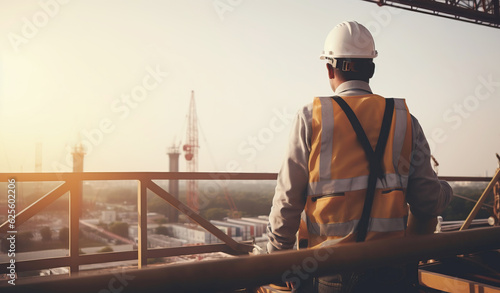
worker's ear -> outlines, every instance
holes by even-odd
[[[326,65],[328,72],[329,79],[333,79],[335,77],[334,73],[334,69],[332,65],[328,63]]]

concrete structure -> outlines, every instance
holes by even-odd
[[[177,147],[175,145],[168,149],[167,153],[169,157],[169,172],[179,172],[179,159],[180,153]],[[168,192],[172,195],[177,199],[179,195],[179,184],[178,180],[171,179],[173,180],[169,180],[169,185]],[[177,223],[179,218],[179,213],[177,209],[172,206],[169,206],[168,213],[168,221],[171,223]]]
[[[72,153],[73,157],[73,172],[83,172],[84,168],[84,160],[85,152],[83,147],[80,143],[74,147],[74,149]]]

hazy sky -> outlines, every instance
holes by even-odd
[[[325,37],[336,24],[345,20],[355,20],[367,26],[374,36],[379,56],[376,60],[376,73],[370,84],[376,93],[389,97],[405,97],[412,113],[419,119],[440,165],[439,175],[491,176],[497,166],[494,152],[500,152],[499,110],[500,106],[500,30],[351,0],[280,1],[236,0],[130,1],[59,0],[14,1],[0,0],[0,172],[34,172],[35,144],[41,143],[43,150],[43,172],[71,171],[70,149],[79,140],[86,146],[85,171],[168,171],[167,147],[185,141],[186,119],[191,91],[195,92],[200,129],[200,171],[252,171],[278,172],[293,117],[300,107],[312,101],[314,96],[331,95],[324,62],[319,59]]]

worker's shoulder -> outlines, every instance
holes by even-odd
[[[312,116],[313,108],[313,103],[312,101],[302,106],[298,111],[297,115],[301,116],[305,116],[308,117]]]
[[[296,119],[304,121],[302,122],[304,123],[310,123],[312,119],[313,107],[313,100],[310,101],[310,102],[300,107],[296,113]]]
[[[410,113],[412,124],[413,129],[416,130],[420,130],[420,132],[422,128],[417,118],[411,113]]]

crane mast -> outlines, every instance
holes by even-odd
[[[198,172],[198,150],[199,146],[198,139],[198,122],[195,103],[194,95],[194,91],[191,91],[191,96],[188,115],[188,122],[186,136],[186,144],[182,147],[185,153],[185,157],[187,166],[187,172]],[[186,197],[188,206],[196,212],[200,211],[199,210],[198,197],[198,184],[196,180],[187,180],[187,193]]]

